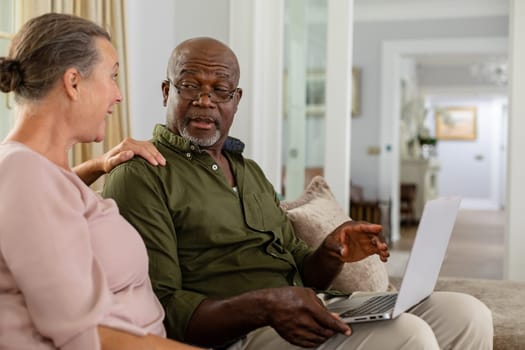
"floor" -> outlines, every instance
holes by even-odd
[[[504,211],[460,210],[458,214],[446,255],[441,271],[440,276],[475,278],[494,279],[503,279],[504,231]],[[391,245],[391,257],[386,265],[391,276],[402,276],[417,228],[416,226],[401,227],[401,238]]]

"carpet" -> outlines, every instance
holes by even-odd
[[[492,312],[494,328],[494,350],[516,350],[521,349],[525,350],[525,317],[523,316],[525,311],[525,282],[517,282],[501,280],[472,279],[464,278],[440,277],[437,283],[435,290],[440,291],[452,291],[466,293],[474,296],[484,302]],[[392,277],[391,282],[395,287],[399,288],[401,279],[398,277]]]

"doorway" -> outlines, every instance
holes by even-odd
[[[399,239],[399,214],[400,210],[399,206],[400,160],[400,151],[398,146],[400,142],[399,134],[401,115],[401,67],[400,63],[403,57],[409,57],[423,54],[430,55],[457,54],[486,54],[507,55],[507,38],[484,38],[441,39],[419,40],[385,41],[382,46],[382,70],[381,83],[382,93],[381,116],[381,131],[382,149],[387,150],[380,153],[380,163],[379,192],[380,198],[385,200],[392,199],[391,214],[391,233],[393,241]]]

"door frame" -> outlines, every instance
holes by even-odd
[[[472,38],[443,38],[433,39],[384,41],[382,45],[381,62],[381,132],[382,151],[380,155],[378,187],[380,199],[391,202],[391,236],[393,241],[399,239],[399,184],[400,172],[399,133],[401,113],[400,98],[401,94],[400,87],[401,72],[400,65],[402,56],[422,54],[445,54],[490,53],[498,54],[507,53],[508,39],[504,37],[476,37]]]

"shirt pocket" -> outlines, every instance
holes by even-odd
[[[252,229],[263,232],[271,231],[276,232],[280,232],[280,228],[284,221],[284,214],[276,203],[274,198],[272,195],[265,193],[250,193],[245,196],[244,201],[245,219],[248,226]]]

